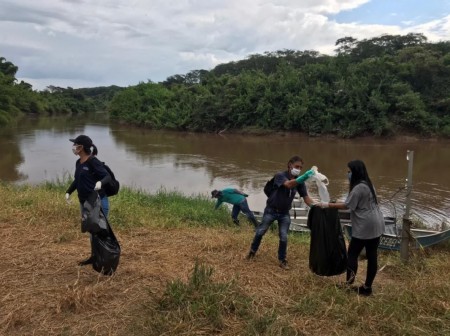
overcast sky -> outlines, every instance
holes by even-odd
[[[335,40],[348,35],[358,39],[370,38],[384,34],[406,34],[410,32],[424,33],[430,41],[450,40],[450,0],[209,0],[0,0],[0,55],[19,67],[18,79],[31,83],[34,89],[44,89],[49,85],[75,88],[112,85],[127,86],[149,80],[159,82],[174,74],[183,74],[196,69],[211,69],[218,64],[242,59],[251,54],[285,49],[314,50],[328,54],[333,54]]]

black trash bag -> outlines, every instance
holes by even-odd
[[[93,191],[86,200],[83,204],[82,211],[81,228],[81,232],[100,233],[100,232],[107,233],[108,230],[106,218],[103,213],[101,209],[101,200],[97,191]]]
[[[92,234],[91,242],[93,262],[93,267],[96,271],[105,275],[112,275],[116,270],[118,266],[121,252],[120,246],[111,228],[107,222],[108,229],[106,232],[102,231],[100,233],[96,233]]]
[[[307,225],[311,232],[311,236],[309,260],[309,267],[315,274],[323,276],[330,276],[342,274],[346,271],[347,265],[347,253],[343,234],[337,209],[323,209],[317,206],[310,209],[308,215]]]

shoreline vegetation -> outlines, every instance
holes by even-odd
[[[67,182],[55,181],[32,186],[0,183],[0,242],[3,253],[0,269],[0,334],[5,335],[322,335],[450,335],[450,313],[448,272],[450,249],[448,242],[423,250],[414,250],[408,264],[402,264],[398,253],[380,251],[379,272],[374,284],[374,296],[365,298],[339,288],[344,276],[318,277],[308,269],[309,235],[290,234],[288,255],[291,271],[279,269],[276,259],[277,232],[268,232],[254,261],[243,260],[253,237],[253,227],[243,219],[239,228],[233,224],[225,207],[214,211],[214,201],[200,196],[188,196],[162,190],[154,195],[124,187],[117,196],[111,198],[110,222],[121,244],[122,254],[117,273],[111,277],[99,275],[92,268],[75,266],[89,253],[89,236],[80,232],[79,210],[76,195],[72,195],[72,204],[66,204],[64,197]],[[365,261],[361,261],[356,283],[361,283],[365,277]]]
[[[274,130],[253,128],[233,129],[228,129],[217,132],[202,132],[186,130],[176,130],[168,128],[151,129],[145,126],[113,119],[112,121],[122,126],[134,129],[167,132],[190,134],[208,133],[220,136],[234,135],[262,137],[265,136],[276,136],[281,137],[298,136],[310,139],[323,139],[351,141],[361,139],[371,139],[391,141],[399,140],[411,142],[420,141],[450,141],[450,137],[436,135],[422,135],[410,132],[401,132],[394,134],[379,136],[371,134],[363,134],[350,138],[343,138],[335,134],[329,134],[311,135],[306,132]],[[32,115],[31,117],[36,120],[40,120],[47,124],[53,120],[58,122],[62,121],[66,122],[71,117],[63,116],[46,116]],[[17,125],[24,121],[29,121],[29,116],[22,116],[8,125]],[[111,120],[107,114],[101,116],[97,116],[91,120],[103,122]],[[11,131],[0,128],[2,132]]]
[[[361,40],[349,36],[336,40],[335,55],[325,55],[313,50],[281,50],[250,55],[244,59],[218,65],[210,70],[193,70],[185,74],[174,74],[158,84],[150,80],[126,87],[115,86],[77,89],[49,86],[42,92],[33,91],[32,86],[22,81],[18,83],[15,76],[19,67],[0,56],[0,127],[10,124],[22,114],[74,116],[104,111],[114,120],[151,129],[217,133],[222,134],[230,130],[259,134],[269,131],[302,133],[313,137],[330,135],[339,138],[354,138],[364,136],[387,137],[406,134],[421,137],[450,138],[450,97],[447,90],[450,85],[450,41],[430,42],[423,34],[412,33],[405,35],[387,35]]]

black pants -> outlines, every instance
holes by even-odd
[[[378,265],[377,262],[377,251],[380,241],[380,237],[372,239],[360,239],[352,237],[348,249],[347,281],[349,284],[354,282],[358,267],[358,257],[364,247],[366,250],[366,255],[368,260],[366,280],[365,281],[365,287],[371,287],[377,272]]]

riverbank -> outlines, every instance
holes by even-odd
[[[123,189],[118,196],[111,198],[111,223],[122,246],[122,255],[117,274],[112,277],[101,276],[89,267],[79,267],[75,264],[89,253],[89,237],[80,233],[79,208],[74,196],[71,205],[66,205],[64,198],[65,183],[48,183],[37,187],[0,184],[0,196],[3,202],[0,212],[0,241],[4,257],[0,265],[1,302],[0,319],[0,333],[6,335],[255,335],[406,335],[450,334],[450,307],[448,297],[450,290],[448,275],[450,248],[448,243],[415,253],[408,265],[403,265],[396,253],[380,253],[380,271],[375,281],[373,297],[366,298],[341,290],[336,285],[343,281],[343,276],[324,278],[313,275],[308,268],[309,241],[307,236],[290,236],[288,256],[291,268],[288,272],[279,268],[276,260],[277,234],[269,231],[254,262],[243,260],[253,236],[253,230],[245,220],[241,227],[234,227],[226,210],[213,211],[213,201],[200,197],[187,197],[174,193],[160,192],[154,195]],[[365,278],[365,262],[360,262],[358,284]]]
[[[380,135],[376,135],[368,133],[350,137],[340,136],[334,133],[322,133],[312,134],[305,132],[297,131],[275,130],[249,126],[237,129],[228,128],[214,131],[198,131],[176,130],[172,128],[154,128],[140,124],[127,122],[113,119],[112,121],[124,127],[133,128],[148,131],[172,132],[178,134],[216,134],[225,136],[230,135],[267,136],[278,136],[282,137],[299,136],[308,139],[346,140],[353,141],[361,139],[385,140],[413,142],[420,141],[450,141],[450,136],[445,136],[436,134],[430,135],[425,135],[413,132],[399,131],[392,133]]]

